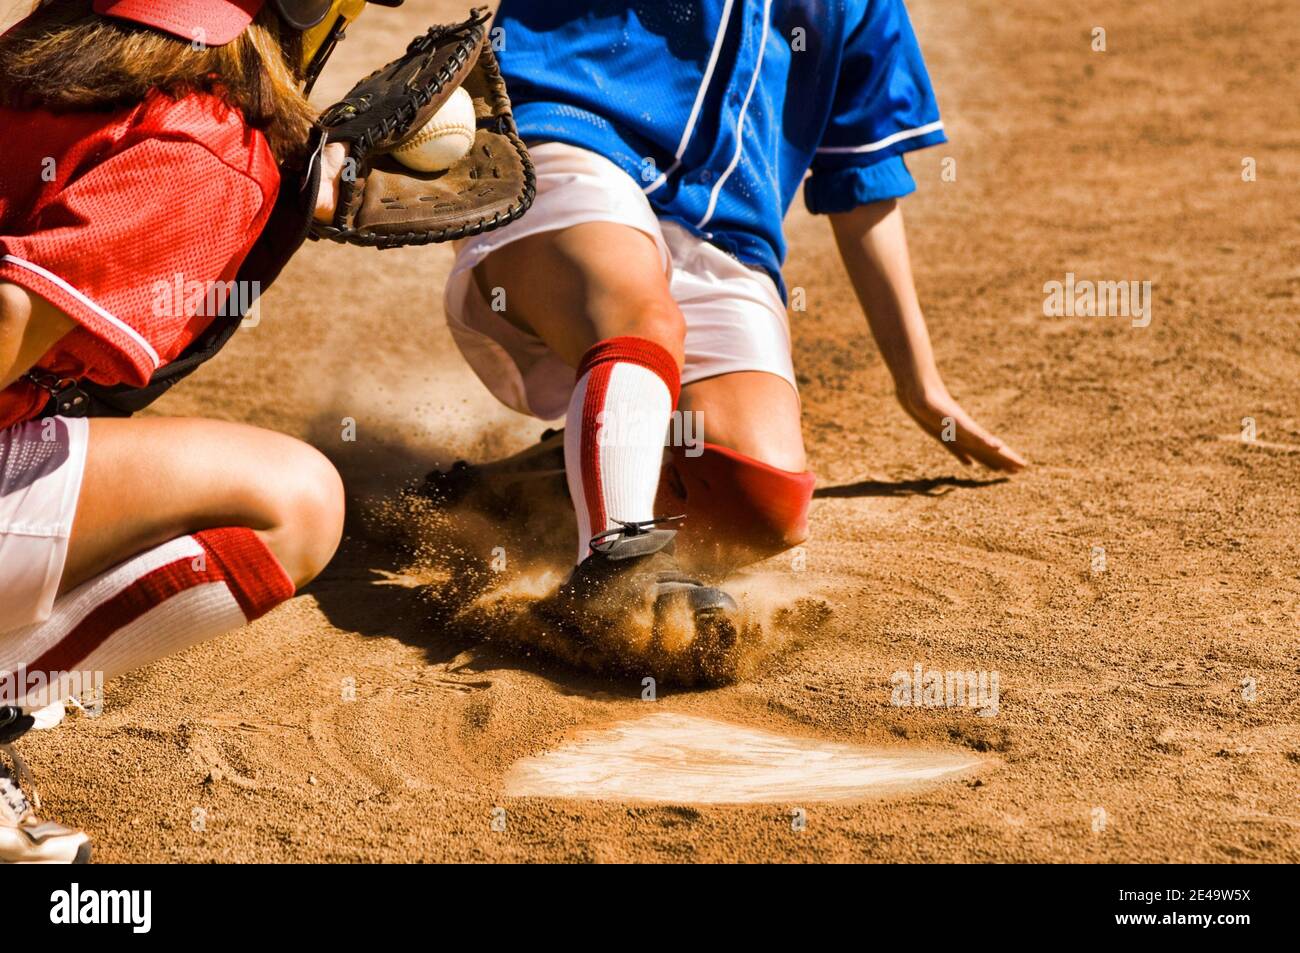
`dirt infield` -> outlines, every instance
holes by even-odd
[[[949,385],[970,412],[1030,458],[1031,468],[1008,481],[963,469],[913,426],[897,405],[823,221],[792,210],[787,283],[806,292],[807,311],[792,315],[810,458],[819,478],[807,550],[766,563],[761,577],[830,608],[742,685],[641,699],[640,681],[600,678],[442,625],[402,560],[357,516],[335,566],[303,594],[250,628],[111,683],[104,716],[78,719],[23,742],[50,816],[91,831],[100,861],[794,861],[1300,861],[1300,232],[1300,102],[1295,96],[1300,25],[1288,0],[1165,3],[909,0],[952,142],[907,158],[921,189],[904,203],[922,300]],[[227,353],[159,405],[159,412],[243,419],[309,438],[340,464],[360,515],[430,466],[512,452],[536,438],[543,426],[499,408],[460,361],[444,325],[440,301],[450,250],[372,251],[314,244],[304,250]],[[982,758],[974,773],[891,798],[817,804],[679,805],[506,796],[510,767],[575,736],[656,711],[868,748],[922,746]],[[429,22],[463,15],[459,2],[416,0],[400,11],[370,10],[336,56],[316,97],[324,104]],[[1128,317],[1044,316],[1044,285],[1068,280],[1151,281],[1150,324]],[[897,675],[917,671],[997,673],[997,712],[897,702]],[[1105,28],[1106,51],[1093,51],[1095,26]],[[792,830],[792,810],[804,807],[807,826]]]

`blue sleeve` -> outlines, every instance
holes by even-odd
[[[837,169],[816,171],[804,184],[806,208],[813,214],[830,214],[849,211],[859,206],[879,201],[904,197],[916,190],[916,184],[901,155],[894,155],[867,165],[857,165]]]
[[[862,21],[849,34],[843,48],[832,112],[810,167],[812,173],[805,184],[805,200],[812,213],[845,212],[861,204],[908,195],[916,186],[901,157],[904,153],[947,141],[933,88],[903,0],[868,0]]]

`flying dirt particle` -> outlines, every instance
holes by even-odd
[[[724,587],[741,603],[742,613],[724,631],[700,630],[698,624],[682,619],[652,619],[649,612],[629,612],[622,626],[594,637],[543,617],[537,610],[539,602],[554,592],[572,567],[535,538],[537,519],[506,519],[481,506],[449,505],[414,492],[371,502],[367,515],[370,534],[397,546],[403,555],[402,580],[418,580],[431,610],[431,625],[468,641],[502,643],[528,655],[533,649],[570,666],[613,676],[640,679],[650,676],[661,684],[682,687],[725,685],[753,677],[767,660],[797,637],[817,632],[832,612],[826,601],[809,595],[807,582],[792,580],[789,573],[747,573],[728,579]],[[493,568],[493,550],[507,553],[506,569]]]

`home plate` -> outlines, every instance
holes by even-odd
[[[803,802],[860,799],[904,792],[922,784],[947,778],[981,765],[983,759],[964,753],[929,749],[873,748],[790,736],[692,716],[662,712],[586,733],[555,749],[515,762],[505,778],[507,795],[685,803]]]

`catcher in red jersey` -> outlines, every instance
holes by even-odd
[[[514,128],[504,84],[485,40],[485,11],[473,10],[462,23],[433,26],[317,118],[305,98],[330,53],[368,2],[396,7],[400,0],[47,0],[0,39],[0,129],[8,146],[0,190],[0,745],[24,774],[10,743],[33,726],[43,707],[54,717],[64,699],[144,664],[245,624],[289,598],[328,563],[341,537],[344,506],[339,475],[319,451],[288,437],[236,424],[198,419],[127,420],[217,353],[307,236],[382,248],[449,240],[490,230],[521,216],[533,198],[533,168]],[[87,835],[36,818],[19,783],[0,762],[0,861],[82,861],[90,856]],[[469,152],[434,177],[408,172],[389,159],[462,88],[473,102],[477,123]]]
[[[210,329],[234,313],[241,269],[273,214],[284,167],[302,163],[314,119],[302,90],[312,51],[278,4],[247,0],[56,0],[44,3],[0,39],[0,124],[6,144],[5,173],[0,179],[0,688],[0,743],[6,747],[33,724],[33,711],[76,692],[75,672],[105,680],[245,624],[289,598],[327,564],[341,537],[344,505],[340,476],[321,453],[293,438],[243,425],[206,419],[89,419],[85,413],[128,414],[130,398],[189,355]],[[37,819],[14,775],[0,762],[0,862],[84,860],[90,855],[87,834]],[[324,16],[338,5],[315,3]]]

